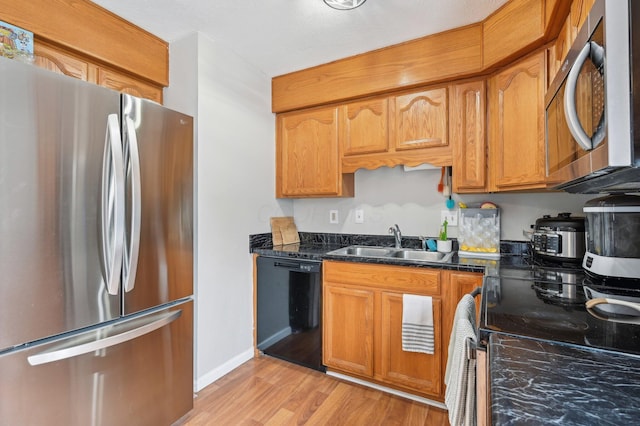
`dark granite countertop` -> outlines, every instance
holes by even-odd
[[[484,276],[481,316],[478,327],[480,347],[488,350],[491,412],[494,425],[548,424],[575,425],[613,425],[640,424],[640,325],[619,316],[615,322],[596,317],[585,308],[581,289],[588,278],[578,264],[572,269],[545,265],[518,269],[502,266],[495,276]],[[561,277],[563,294],[575,293],[575,298],[556,298],[553,293],[561,288],[556,282]]]
[[[521,242],[502,242],[501,247],[501,259],[461,258],[455,253],[450,261],[445,263],[429,262],[415,262],[394,258],[379,258],[332,255],[327,253],[340,248],[352,245],[385,246],[392,247],[394,243],[393,236],[344,234],[310,233],[300,232],[300,243],[277,246],[273,246],[270,233],[250,235],[250,252],[265,256],[272,256],[322,261],[323,260],[337,260],[378,264],[392,264],[405,266],[437,268],[462,271],[491,273],[501,265],[509,265],[527,267],[526,257],[530,255],[527,243]],[[419,237],[403,237],[403,248],[420,248],[421,244]],[[457,251],[456,243],[454,239],[454,251]]]
[[[491,403],[492,421],[494,425],[529,425],[556,424],[565,426],[574,425],[625,425],[640,424],[640,357],[552,342],[492,333],[489,344]]]

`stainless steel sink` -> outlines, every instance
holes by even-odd
[[[390,247],[368,246],[360,246],[356,245],[346,247],[332,251],[326,254],[333,255],[346,256],[380,258],[396,259],[401,260],[415,262],[434,262],[441,263],[448,262],[453,255],[453,252],[449,253],[432,252],[414,249],[398,249]]]
[[[451,258],[452,253],[445,253],[408,249],[402,249],[393,253],[391,257],[407,260],[425,261],[436,262],[445,262]]]
[[[329,254],[352,256],[365,257],[385,257],[393,253],[395,250],[391,248],[387,247],[365,246],[351,246],[343,248],[330,252]]]

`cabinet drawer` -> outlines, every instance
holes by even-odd
[[[399,291],[412,292],[420,294],[427,294],[440,295],[441,270],[435,269],[430,269],[407,266],[383,265],[376,265],[364,263],[325,261],[323,268],[324,282],[340,283]]]

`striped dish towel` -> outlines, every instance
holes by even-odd
[[[428,354],[434,354],[434,336],[433,317],[432,298],[428,296],[423,296],[404,294],[403,299],[402,338],[402,350],[410,352],[420,352]]]

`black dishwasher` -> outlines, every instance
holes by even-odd
[[[257,348],[265,354],[321,371],[325,371],[322,361],[322,263],[318,261],[261,256],[257,260]]]

